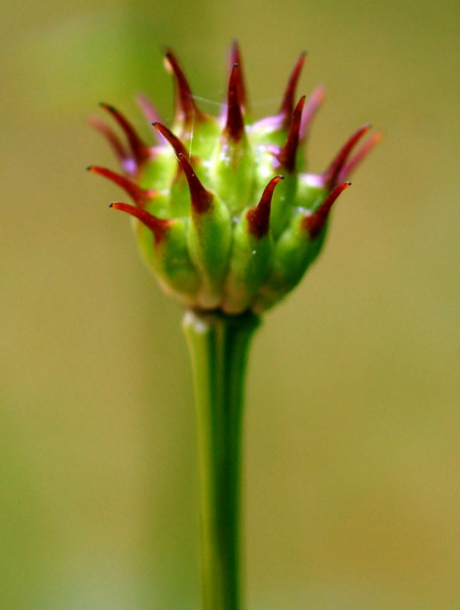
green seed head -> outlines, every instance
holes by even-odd
[[[139,98],[140,106],[153,126],[157,144],[152,146],[143,142],[127,119],[112,106],[101,104],[125,135],[123,139],[105,122],[94,120],[94,126],[106,136],[121,164],[121,174],[95,165],[89,170],[111,180],[126,191],[134,204],[114,203],[110,206],[132,215],[140,251],[147,264],[154,272],[163,288],[187,306],[202,310],[220,310],[227,314],[239,314],[249,309],[258,314],[275,304],[294,288],[318,254],[324,241],[329,213],[334,202],[349,185],[348,176],[381,138],[379,133],[372,136],[353,154],[353,149],[369,130],[369,126],[361,127],[344,145],[325,172],[317,175],[302,173],[304,143],[312,120],[324,97],[324,89],[318,88],[308,100],[303,95],[295,105],[295,92],[306,54],[300,56],[289,79],[279,112],[275,115],[255,122],[250,120],[238,45],[234,44],[231,54],[228,93],[223,113],[218,117],[209,116],[199,109],[177,59],[171,52],[166,53],[165,62],[175,81],[175,116],[171,129],[164,125],[146,97]]]

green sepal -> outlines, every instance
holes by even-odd
[[[169,217],[169,196],[162,191],[161,192],[157,192],[148,199],[142,207],[151,214],[159,218],[165,218]]]
[[[213,189],[225,202],[232,216],[240,212],[252,203],[251,199],[255,188],[255,167],[254,154],[251,146],[245,135],[237,142],[231,140],[223,134],[214,150],[209,167],[209,179]]]
[[[216,140],[219,138],[221,128],[216,118],[209,115],[203,115],[200,120],[195,122],[190,132],[182,141],[189,153],[190,157],[209,159],[213,152]]]
[[[249,307],[252,300],[269,271],[273,247],[273,241],[270,233],[260,238],[253,236],[250,231],[245,213],[236,226],[234,230],[230,262],[225,284],[222,308],[226,313],[235,314],[243,312]]]
[[[190,227],[188,233],[188,246],[191,258],[201,275],[201,284],[198,296],[198,303],[200,307],[211,309],[219,306],[221,297],[222,288],[224,283],[229,261],[232,237],[232,224],[227,206],[214,196],[209,208],[203,212],[198,212],[192,208]]]
[[[152,158],[143,165],[138,180],[141,187],[149,189],[154,189],[160,191],[169,191],[170,185],[177,171],[177,162],[173,151],[166,147],[159,147],[154,148],[155,151]]]
[[[267,278],[263,283],[252,305],[252,310],[259,313],[269,308],[279,301],[298,284],[309,266],[317,256],[324,240],[325,228],[315,240],[311,240],[308,233],[302,225],[306,213],[302,212],[296,214],[289,226],[280,237],[274,246],[272,258],[272,266]]]
[[[171,184],[169,191],[168,217],[177,218],[188,218],[190,215],[190,195],[187,181],[183,173],[177,168],[177,172],[174,180]]]
[[[185,219],[172,219],[162,239],[156,241],[150,229],[138,221],[134,220],[138,246],[140,252],[147,265],[159,279],[164,289],[168,292],[177,295],[185,304],[192,305],[196,302],[196,297],[200,284],[200,277],[191,259],[188,248],[187,239],[189,221]]]

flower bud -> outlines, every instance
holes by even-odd
[[[139,98],[140,106],[153,125],[158,142],[151,146],[144,142],[128,120],[112,106],[100,104],[122,132],[123,138],[105,122],[95,119],[92,124],[107,138],[120,163],[121,174],[102,167],[90,167],[90,171],[109,179],[123,189],[132,200],[132,205],[117,202],[110,206],[132,216],[139,248],[146,263],[154,272],[163,288],[186,306],[206,311],[219,310],[230,315],[250,310],[258,314],[274,305],[295,287],[321,250],[332,205],[349,185],[347,178],[380,139],[380,133],[368,138],[353,155],[353,150],[369,130],[367,125],[356,131],[341,149],[325,172],[316,175],[303,173],[304,146],[312,120],[324,97],[324,89],[317,88],[308,100],[304,95],[296,101],[295,92],[306,56],[301,53],[290,76],[278,114],[253,122],[248,115],[248,105],[239,49],[235,43],[231,51],[229,83],[225,110],[220,117],[209,116],[199,109],[187,80],[174,54],[168,50],[165,59],[166,66],[173,76],[175,85],[175,114],[171,129],[162,123],[147,97]]]

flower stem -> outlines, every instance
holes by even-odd
[[[192,363],[197,417],[199,461],[201,484],[201,534],[203,610],[240,610],[240,498],[243,395],[247,354],[251,338],[259,323],[259,318],[251,312],[236,316],[188,311],[185,316],[183,324]]]

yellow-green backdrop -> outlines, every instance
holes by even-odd
[[[195,610],[199,608],[197,476],[191,382],[179,307],[163,296],[139,262],[126,217],[109,211],[106,203],[123,196],[115,187],[83,172],[88,163],[112,165],[110,150],[86,122],[101,100],[111,102],[130,114],[147,138],[149,131],[131,97],[141,90],[151,95],[166,121],[172,117],[171,82],[161,63],[166,44],[176,51],[204,108],[211,111],[224,95],[226,54],[233,37],[240,39],[254,112],[258,116],[275,111],[288,74],[300,50],[310,51],[298,95],[325,81],[329,95],[309,140],[310,168],[320,172],[349,133],[370,120],[386,137],[362,168],[336,208],[326,250],[301,287],[267,317],[252,349],[245,425],[245,482],[246,586],[249,610],[435,610],[460,608],[460,451],[459,112],[459,14],[456,0],[367,2],[363,0],[210,1],[46,0],[27,4],[1,0],[0,53],[0,607],[5,610]]]

